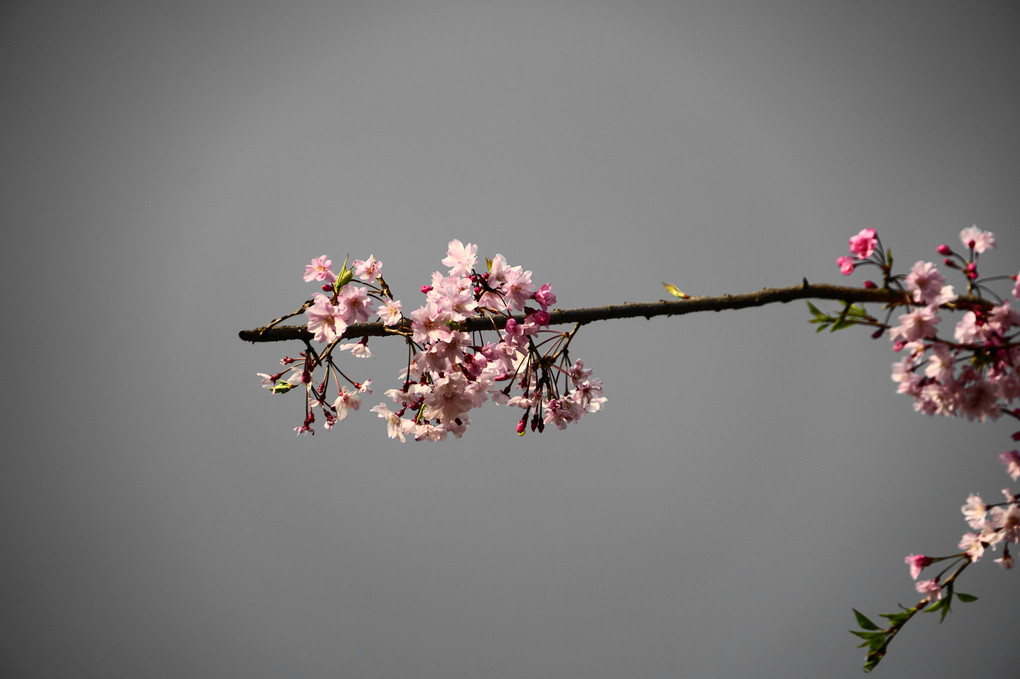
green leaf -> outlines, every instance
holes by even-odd
[[[270,388],[270,392],[273,394],[281,394],[286,393],[293,389],[295,385],[291,384],[288,382],[279,382]]]
[[[969,594],[961,593],[957,593],[956,596],[960,601],[965,602],[971,602],[976,601],[979,597]]]
[[[689,295],[681,291],[678,287],[671,283],[662,282],[662,284],[671,295],[677,298],[682,299],[686,299],[690,297]]]
[[[856,609],[852,609],[856,618],[857,623],[863,630],[880,630],[879,626],[877,625]]]
[[[817,318],[823,318],[826,316],[818,308],[809,301],[807,301],[807,306],[809,307],[809,311]]]

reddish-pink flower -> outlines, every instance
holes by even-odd
[[[858,235],[849,238],[850,252],[860,258],[865,259],[871,256],[875,249],[877,242],[875,229],[871,228],[867,228],[860,231]]]
[[[843,275],[849,275],[853,273],[855,266],[855,261],[853,257],[846,256],[837,257],[837,265],[839,266],[840,270]]]
[[[909,566],[912,578],[916,580],[919,576],[922,570],[933,562],[933,560],[930,556],[912,554],[905,558],[905,563]]]

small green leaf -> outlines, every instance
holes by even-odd
[[[286,393],[293,389],[295,385],[291,384],[288,382],[279,382],[270,388],[270,392],[273,394],[281,394]]]
[[[856,609],[852,609],[856,618],[858,625],[865,630],[880,630],[879,626],[877,625]]]
[[[670,283],[663,282],[662,284],[671,295],[677,298],[681,299],[685,299],[691,297],[683,292],[676,286],[674,284]]]
[[[809,307],[809,311],[817,318],[823,318],[826,316],[818,308],[809,301],[807,301],[807,306]]]
[[[969,594],[961,593],[957,593],[956,596],[960,601],[965,602],[971,602],[976,601],[979,597]]]

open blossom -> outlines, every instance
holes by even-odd
[[[998,404],[998,398],[995,390],[985,379],[978,379],[965,387],[960,403],[960,411],[970,420],[976,419],[981,422],[988,420],[996,420],[1000,414],[1000,408]]]
[[[853,257],[846,256],[837,257],[837,265],[839,266],[840,270],[843,275],[848,275],[852,274],[855,268],[855,261]]]
[[[936,327],[941,319],[935,312],[935,308],[925,306],[900,316],[898,320],[901,324],[889,329],[890,339],[894,341],[899,337],[907,342],[911,342],[922,339],[935,337],[936,333]]]
[[[470,274],[477,260],[477,246],[473,244],[464,245],[460,240],[454,239],[448,243],[448,256],[442,260],[442,264],[450,268],[450,274],[456,276],[464,276]]]
[[[977,531],[983,527],[988,508],[979,495],[971,494],[968,498],[967,503],[960,508],[968,524]]]
[[[377,404],[370,411],[377,413],[379,417],[387,421],[388,435],[390,439],[395,438],[402,442],[406,442],[406,434],[413,434],[415,430],[415,425],[413,421],[401,418],[398,414],[389,410],[385,404]]]
[[[1020,478],[1020,451],[1015,450],[1011,451],[1006,451],[1000,454],[999,458],[1001,462],[1007,466],[1007,472],[1014,481]]]
[[[414,342],[421,344],[443,340],[449,340],[452,332],[448,324],[452,319],[450,312],[441,308],[434,302],[430,302],[411,313],[412,338]]]
[[[377,314],[385,326],[393,326],[399,324],[402,317],[401,308],[401,301],[388,299],[383,301],[377,312]]]
[[[965,246],[974,250],[974,252],[979,254],[991,249],[996,249],[995,237],[993,233],[989,231],[983,231],[976,226],[972,226],[962,230],[960,234],[961,241]]]
[[[361,398],[357,392],[352,392],[345,386],[341,388],[340,393],[333,403],[333,408],[337,411],[339,420],[344,420],[350,410],[359,410],[361,403]]]
[[[930,580],[920,581],[916,583],[915,588],[917,592],[925,595],[925,600],[930,601],[942,598],[942,589],[935,578]]]
[[[849,243],[851,253],[862,259],[869,258],[874,251],[877,243],[875,228],[867,228],[860,231],[857,235],[850,238]]]
[[[965,551],[971,562],[975,562],[981,559],[986,546],[982,543],[980,535],[973,533],[968,533],[964,535],[959,544],[959,548]]]
[[[346,320],[350,323],[362,323],[367,322],[373,310],[366,289],[359,286],[348,285],[343,288],[338,297],[338,303],[344,307],[346,312]]]
[[[324,295],[318,294],[314,296],[315,301],[312,306],[305,310],[305,314],[308,319],[307,328],[313,335],[315,341],[320,342],[332,341],[343,334],[348,324],[344,317],[344,309],[331,303],[329,298]]]
[[[311,260],[311,263],[305,266],[304,281],[309,282],[313,280],[325,281],[331,284],[337,280],[336,274],[330,269],[332,262],[324,255]]]
[[[360,358],[369,358],[374,355],[367,345],[366,341],[362,340],[363,341],[355,342],[343,343],[338,346],[338,349],[342,350],[349,350],[353,356]]]
[[[374,282],[381,274],[382,263],[377,261],[374,257],[374,255],[370,255],[367,260],[356,260],[354,263],[353,273],[361,280],[370,283]]]
[[[917,261],[905,279],[906,288],[910,291],[915,302],[937,306],[951,301],[956,298],[951,286],[945,286],[945,278],[934,266],[931,262]]]

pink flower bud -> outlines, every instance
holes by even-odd
[[[938,253],[944,256],[947,256],[953,253],[951,249],[947,244],[940,244],[937,248]]]
[[[870,280],[866,280],[864,283],[864,287],[867,289],[875,289],[878,287],[876,283]]]
[[[426,294],[432,290],[434,288],[430,285],[423,285],[421,288],[421,293]]]

